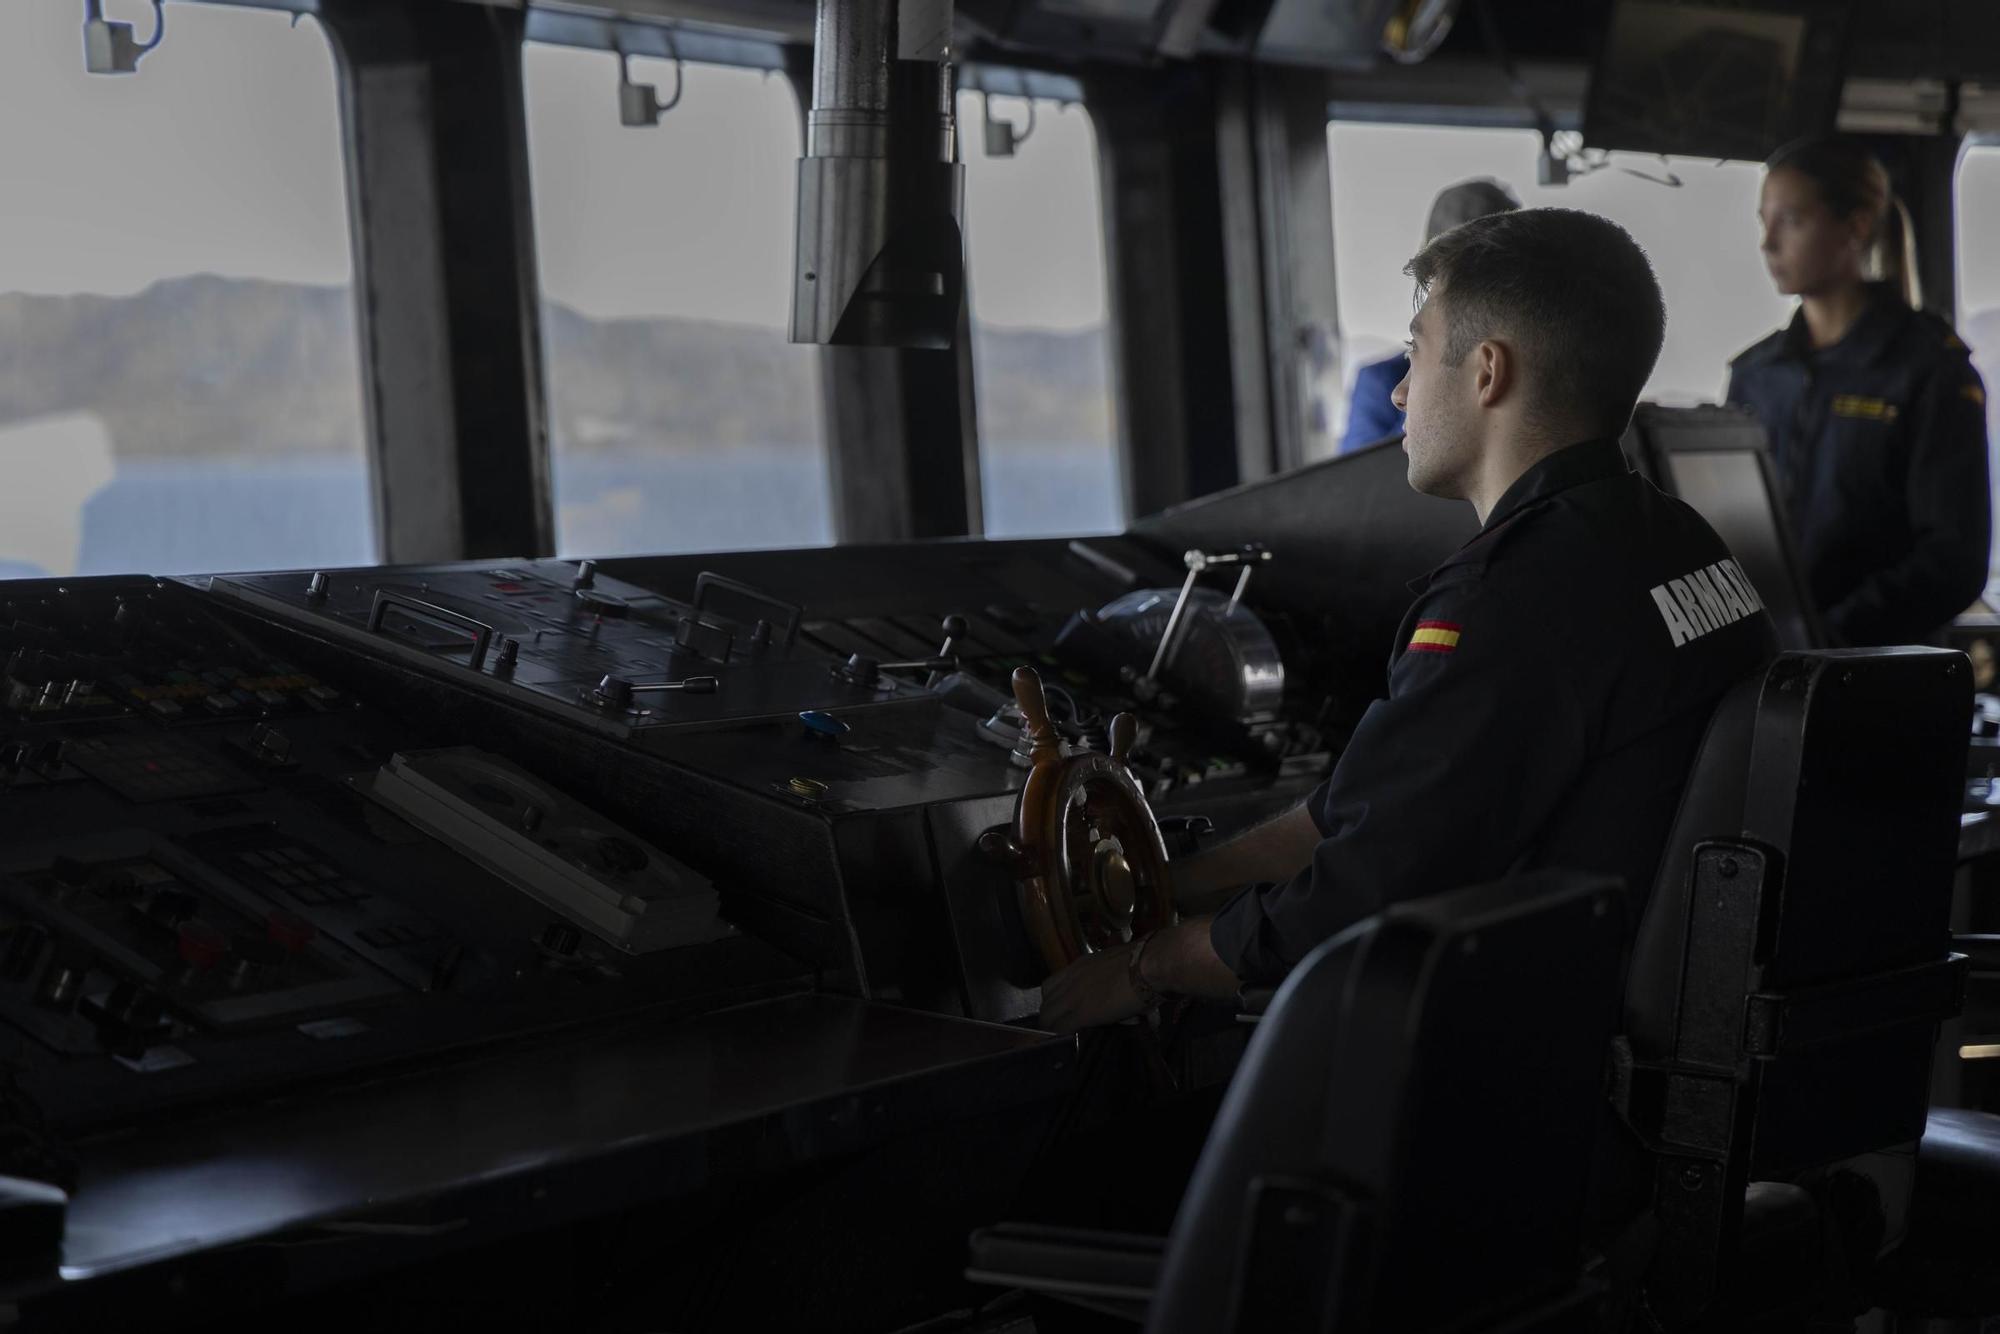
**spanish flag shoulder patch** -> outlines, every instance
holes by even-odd
[[[1437,620],[1425,620],[1418,622],[1408,647],[1409,651],[1448,653],[1455,651],[1460,639],[1461,627],[1455,623]]]

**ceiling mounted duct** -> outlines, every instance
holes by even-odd
[[[963,167],[957,162],[951,0],[818,0],[812,99],[798,181],[798,219],[791,337],[793,342],[943,348],[952,346],[964,289],[962,233]]]

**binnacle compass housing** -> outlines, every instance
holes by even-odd
[[[1214,714],[1248,723],[1277,712],[1284,694],[1285,668],[1276,641],[1262,620],[1245,604],[1215,589],[1193,588],[1160,670],[1160,684]],[[1095,623],[1101,635],[1120,645],[1123,658],[1144,670],[1166,633],[1180,589],[1136,589],[1081,617]]]

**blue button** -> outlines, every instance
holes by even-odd
[[[823,711],[811,710],[799,713],[798,717],[809,735],[830,739],[838,738],[852,730],[845,722]]]

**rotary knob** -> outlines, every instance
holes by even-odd
[[[880,663],[876,659],[857,653],[851,655],[841,667],[834,669],[837,676],[857,686],[872,688],[878,684],[880,679]]]

